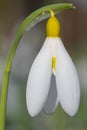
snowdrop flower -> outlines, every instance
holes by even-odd
[[[32,117],[36,116],[43,108],[46,113],[50,113],[54,112],[59,103],[60,103],[65,112],[71,116],[74,116],[76,113],[78,109],[80,97],[80,90],[78,78],[76,70],[74,65],[68,53],[65,48],[61,39],[59,35],[60,35],[60,24],[58,20],[54,15],[54,13],[55,12],[51,11],[51,16],[48,20],[46,28],[47,32],[47,37],[40,51],[34,61],[29,74],[27,84],[26,94],[26,98],[27,108],[29,113]],[[53,87],[50,92],[50,86],[51,78],[52,74],[54,74],[56,82],[56,89],[53,85]],[[53,95],[52,93],[53,90]]]

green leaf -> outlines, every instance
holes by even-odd
[[[23,26],[24,30],[27,30],[25,29],[29,30],[30,29],[39,22],[49,17],[50,15],[50,10],[53,10],[55,13],[56,14],[68,9],[72,8],[75,9],[75,5],[74,7],[71,3],[62,3],[60,4],[55,4],[46,6],[39,9],[34,12],[26,18],[23,22],[21,26]]]

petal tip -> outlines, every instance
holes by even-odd
[[[76,115],[77,112],[79,107],[79,103],[76,104],[78,105],[72,106],[74,107],[67,109],[69,110],[64,109],[67,114],[72,117]]]
[[[68,115],[72,117],[74,117],[76,115],[77,111],[78,110],[74,111],[72,110],[71,112],[67,112]]]
[[[32,104],[28,104],[27,102],[27,110],[30,116],[33,117],[37,116],[38,115],[40,111],[39,108],[34,107]]]
[[[36,115],[39,114],[33,111],[30,111],[28,110],[29,115],[32,117],[38,116]]]

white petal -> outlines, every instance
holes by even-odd
[[[34,61],[34,62],[31,68],[28,79],[27,83],[26,96],[27,107],[28,111],[32,117],[37,115],[41,110],[43,108],[44,104],[45,103],[47,98],[50,85],[50,81],[52,72],[51,66],[52,62],[52,58],[50,50],[50,43],[49,45],[47,38],[42,48]]]
[[[67,113],[71,116],[75,115],[76,111],[77,112],[79,104],[80,96],[80,90],[78,78],[76,70],[74,65],[69,55],[65,49],[60,38],[58,38],[58,44],[57,59],[57,63],[56,78],[58,93],[59,99],[62,106]]]
[[[59,100],[57,92],[56,84],[55,80],[55,76],[53,74],[52,76],[51,84],[50,88],[47,100],[44,107],[44,111],[49,114],[54,112],[57,106],[58,106]]]

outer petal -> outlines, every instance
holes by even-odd
[[[62,106],[67,113],[71,116],[72,116],[77,112],[79,104],[80,96],[80,90],[78,78],[76,70],[74,65],[69,55],[65,49],[60,38],[58,38],[58,44],[57,59],[57,64],[56,77],[57,87],[59,99]]]
[[[47,100],[44,107],[45,112],[49,114],[54,112],[59,102],[59,100],[56,86],[55,77],[56,76],[52,75],[51,85],[50,88]]]
[[[48,41],[50,41],[46,39],[46,40],[41,50],[37,56],[31,68],[28,79],[27,83],[26,96],[27,107],[28,111],[32,117],[37,115],[41,110],[43,108],[44,104],[45,103],[47,98],[50,85],[51,73],[52,73],[51,66],[52,62],[51,60],[52,58],[50,50],[50,45]]]

